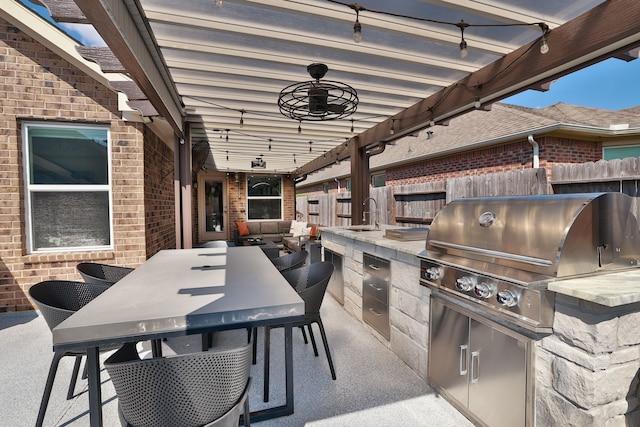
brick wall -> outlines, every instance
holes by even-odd
[[[533,148],[527,139],[520,141],[473,151],[463,152],[441,157],[419,161],[392,168],[386,168],[386,186],[414,184],[429,182],[437,182],[465,176],[472,176],[520,170],[532,167]],[[550,169],[554,165],[558,164],[594,162],[602,159],[602,146],[600,142],[585,141],[549,136],[535,138],[539,145],[539,167]],[[298,189],[300,194],[316,195],[323,193],[323,182]],[[337,192],[337,184],[329,182],[329,192]]]
[[[162,216],[152,230],[145,230],[145,204],[156,207],[167,202],[173,211],[173,201],[155,197],[145,198],[146,190],[152,193],[157,189],[145,188],[144,177],[145,168],[159,168],[159,158],[145,162],[152,154],[144,149],[143,125],[123,122],[117,110],[117,95],[29,37],[0,19],[0,138],[0,190],[2,197],[0,204],[0,311],[30,310],[33,306],[26,296],[30,285],[46,279],[66,279],[81,280],[74,267],[81,261],[95,261],[136,267],[147,257],[146,243],[149,239],[154,249],[168,243],[156,234],[166,236],[166,218]],[[38,120],[110,124],[112,135],[114,251],[48,253],[43,255],[26,255],[21,123],[25,120]],[[172,163],[163,162],[164,168],[171,167]]]
[[[162,249],[176,248],[175,215],[174,168],[174,152],[152,132],[147,129],[144,134],[144,141],[144,197],[145,217],[141,226],[145,228],[146,239],[146,257],[150,257]],[[196,208],[192,212],[197,213]]]

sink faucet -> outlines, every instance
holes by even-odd
[[[369,201],[370,200],[374,202],[373,221],[374,223],[375,229],[380,229],[379,224],[377,214],[378,216],[378,212],[377,202],[373,197],[369,197],[364,200],[363,205],[363,209],[366,205],[367,201]],[[363,211],[363,224],[367,216],[366,215],[367,211]],[[369,213],[371,213],[370,210]]]

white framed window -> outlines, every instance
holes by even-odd
[[[269,219],[278,220],[282,220],[283,205],[282,190],[282,177],[277,175],[249,175],[247,178],[247,220],[264,220]]]
[[[28,253],[112,249],[113,237],[111,191],[110,132],[108,126],[64,123],[23,122],[22,126],[25,193],[25,218]]]

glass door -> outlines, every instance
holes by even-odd
[[[198,179],[198,219],[199,241],[202,242],[213,240],[229,240],[228,232],[227,197],[227,193],[226,178],[225,174],[199,174]]]

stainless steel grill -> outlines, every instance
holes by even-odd
[[[597,193],[591,194],[551,195],[460,199],[447,204],[432,222],[426,241],[425,251],[421,255],[421,283],[451,297],[463,299],[476,311],[508,321],[534,332],[552,332],[554,296],[547,289],[548,282],[574,277],[601,274],[637,267],[640,260],[640,240],[637,221],[631,210],[631,198],[621,193]]]

